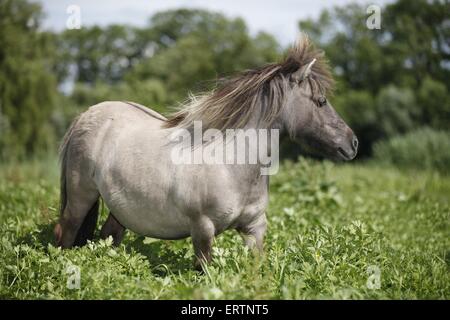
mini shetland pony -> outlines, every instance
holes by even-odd
[[[333,81],[322,53],[316,50],[305,36],[301,36],[284,61],[241,73],[221,83],[212,92],[194,98],[181,109],[167,118],[150,109],[133,103],[121,102],[104,102],[91,107],[74,121],[65,136],[61,149],[61,217],[55,228],[56,243],[63,248],[82,245],[92,238],[96,225],[100,196],[111,212],[101,231],[101,238],[112,236],[115,244],[119,244],[126,228],[142,235],[163,239],[178,239],[191,236],[195,251],[195,263],[197,267],[211,260],[211,248],[214,236],[230,228],[243,233],[247,245],[262,250],[266,224],[266,210],[268,202],[268,175],[261,175],[261,164],[174,164],[171,160],[171,134],[181,128],[191,129],[195,121],[201,121],[204,129],[215,128],[222,131],[229,129],[276,129],[289,135],[291,139],[324,155],[335,159],[350,160],[356,157],[358,142],[352,131],[338,115],[324,96],[331,90]],[[250,146],[248,153],[258,152]]]

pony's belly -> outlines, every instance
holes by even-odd
[[[129,177],[133,177],[133,179],[114,179],[114,177],[108,178],[98,182],[100,194],[116,219],[126,228],[138,234],[145,236],[163,239],[178,239],[190,236],[190,221],[187,215],[183,214],[173,203],[169,196],[168,192],[156,183],[148,183],[147,181],[160,180],[146,177],[152,176],[141,171],[139,177],[126,172],[122,175]],[[105,183],[110,181],[114,181],[114,183]]]
[[[111,210],[116,218],[123,226],[132,231],[141,235],[154,238],[172,240],[185,238],[190,236],[190,226],[189,219],[180,215],[169,212],[160,212],[152,209],[140,210],[136,208],[138,210],[131,211],[127,210],[125,211],[117,209],[117,213]]]

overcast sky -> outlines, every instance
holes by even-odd
[[[230,17],[235,17],[239,16],[245,19],[252,34],[262,31],[266,31],[276,36],[277,40],[283,44],[287,44],[294,40],[298,31],[297,26],[298,20],[310,17],[317,17],[323,8],[331,8],[336,5],[340,6],[353,2],[358,2],[383,5],[391,0],[358,1],[346,0],[223,0],[151,0],[147,1],[141,0],[34,0],[42,3],[46,16],[43,27],[55,30],[61,30],[65,28],[67,19],[69,15],[66,11],[69,5],[78,5],[81,10],[81,20],[83,26],[117,24],[128,24],[138,26],[142,26],[146,24],[150,16],[159,11],[174,8],[184,7],[193,8],[202,8],[221,12]]]

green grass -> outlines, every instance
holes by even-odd
[[[58,196],[58,175],[56,162],[52,161],[0,166],[0,298],[83,299],[210,299],[214,298],[245,299],[297,299],[322,298],[387,299],[450,298],[450,212],[449,208],[450,178],[430,172],[399,171],[368,164],[335,165],[302,160],[298,163],[284,163],[279,173],[271,182],[271,200],[268,212],[269,225],[265,246],[265,254],[261,257],[254,256],[243,247],[241,238],[233,231],[227,231],[216,239],[212,263],[202,275],[192,269],[193,251],[189,240],[167,241],[144,238],[128,232],[122,245],[117,248],[112,247],[110,241],[95,241],[82,248],[61,251],[53,246],[52,228],[57,218]],[[67,289],[67,267],[71,265],[79,266],[81,274],[81,289]],[[380,271],[380,289],[367,287],[371,267]],[[102,208],[101,220],[106,219],[106,209]]]

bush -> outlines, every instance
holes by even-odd
[[[435,170],[445,173],[450,173],[450,132],[434,130],[430,128],[422,128],[407,134],[376,143],[374,147],[374,153],[375,159],[401,167],[405,167]]]
[[[404,134],[415,129],[420,121],[421,111],[419,106],[417,105],[414,93],[411,89],[397,87],[393,85],[390,85],[381,89],[376,98],[377,124],[381,131],[383,137],[388,138],[392,137],[398,134]]]
[[[448,129],[450,122],[450,97],[447,89],[444,83],[435,80],[427,76],[422,83],[418,91],[418,101],[423,110],[424,122],[428,123],[431,127],[441,129]]]

